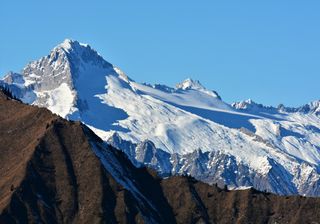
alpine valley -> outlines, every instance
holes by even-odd
[[[264,106],[248,100],[231,104],[224,102],[217,92],[206,89],[199,81],[187,79],[174,87],[136,83],[119,69],[103,59],[99,54],[88,45],[67,39],[52,50],[50,54],[26,65],[20,73],[9,72],[0,82],[1,86],[7,88],[24,103],[46,108],[63,118],[73,121],[80,121],[86,125],[105,142],[124,152],[136,167],[147,166],[157,171],[161,177],[188,175],[208,184],[222,186],[227,185],[229,189],[253,188],[282,195],[293,195],[320,196],[320,101],[315,101],[297,108],[288,108],[282,105],[276,108]]]

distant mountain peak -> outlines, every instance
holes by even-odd
[[[199,91],[207,94],[217,98],[221,100],[221,98],[217,92],[215,91],[206,89],[200,82],[199,80],[194,80],[190,78],[188,78],[186,79],[180,83],[176,84],[176,89],[179,90],[197,90]]]
[[[261,107],[264,105],[260,104],[259,104],[255,102],[251,99],[249,97],[249,99],[238,102],[235,102],[231,104],[232,106],[233,107],[237,109],[249,109],[247,108],[251,106],[249,105],[261,106]]]
[[[232,103],[231,106],[236,109],[241,110],[243,110],[253,112],[270,112],[277,113],[275,112],[286,113],[302,113],[306,114],[311,113],[318,115],[320,114],[320,100],[313,101],[307,104],[303,105],[299,107],[286,107],[285,105],[281,104],[276,107],[262,105],[264,104],[257,103],[251,99],[246,100]]]
[[[316,115],[320,115],[320,100],[316,100],[309,103],[296,108],[288,107],[282,106],[284,105],[279,105],[279,109],[282,111],[287,112],[296,112],[308,114],[309,113],[314,113]]]
[[[188,78],[186,79],[182,82],[177,84],[176,87],[177,89],[181,89],[185,90],[190,89],[197,89],[195,90],[203,89],[207,89],[199,82],[201,81],[190,79],[192,78]]]
[[[243,101],[237,102],[232,103],[231,106],[236,109],[239,110],[243,110],[253,112],[265,112],[274,113],[278,111],[278,109],[274,107],[270,106],[266,106],[262,104],[256,102],[249,98],[249,99]]]
[[[306,110],[307,111],[311,112],[320,113],[320,100],[316,100],[311,102],[310,103],[303,106],[301,108],[302,111]]]

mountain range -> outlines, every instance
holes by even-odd
[[[316,223],[320,218],[320,199],[297,196],[280,196],[251,189],[231,191],[200,182],[189,176],[174,176],[166,178],[161,178],[153,171],[144,167],[138,168],[133,165],[124,153],[108,144],[98,137],[86,126],[80,122],[68,121],[52,113],[47,109],[23,104],[19,100],[14,100],[8,92],[0,90],[0,220],[0,224],[23,223],[184,223]]]
[[[297,108],[291,108],[280,105],[276,107],[265,106],[248,100],[231,104],[226,103],[218,93],[207,89],[198,81],[187,79],[173,87],[157,84],[137,83],[118,68],[105,60],[88,45],[68,39],[51,50],[50,54],[26,65],[20,73],[10,72],[0,81],[0,85],[10,89],[14,96],[27,104],[43,107],[60,116],[71,121],[80,121],[91,129],[104,142],[124,152],[136,167],[146,166],[155,170],[162,177],[181,175],[187,175],[211,185],[216,184],[221,187],[227,185],[229,189],[244,189],[252,187],[259,190],[284,195],[293,195],[320,196],[320,101],[315,101]]]

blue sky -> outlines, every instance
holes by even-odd
[[[320,98],[319,90],[320,76],[320,1],[275,0],[265,1],[208,1],[170,0],[156,1],[145,0],[127,1],[120,0],[108,1],[55,0],[50,2],[37,0],[20,1],[14,0],[2,0],[0,4],[0,75],[5,74],[8,70],[20,71],[27,62],[48,54],[51,49],[66,38],[72,38],[91,45],[110,62],[120,67],[128,76],[137,81],[142,82],[167,84],[172,86],[188,77],[200,80],[207,88],[217,90],[225,101],[230,102],[249,98],[267,105],[277,105],[281,103],[291,106],[297,106]]]

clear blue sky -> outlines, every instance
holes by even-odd
[[[10,70],[20,71],[27,62],[48,54],[51,49],[66,38],[72,38],[91,45],[110,62],[118,66],[133,79],[140,82],[174,84],[188,77],[200,80],[206,87],[218,91],[224,100],[228,102],[249,98],[268,105],[277,105],[281,103],[291,106],[297,106],[320,98],[320,1],[271,0],[265,1],[206,1],[170,0],[154,1],[146,0],[126,1],[120,0],[106,1],[57,0],[53,1],[33,0],[24,1],[12,0],[0,0],[0,75]]]

